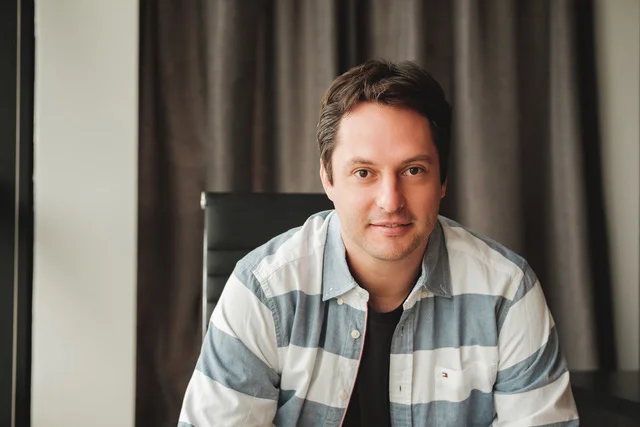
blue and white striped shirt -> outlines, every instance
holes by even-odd
[[[578,420],[567,368],[559,349],[557,333],[538,280],[526,261],[493,241],[480,237],[441,215],[432,234],[422,263],[422,273],[403,305],[404,311],[392,338],[389,378],[389,395],[392,426],[578,426]],[[250,253],[237,264],[213,313],[199,359],[185,395],[178,426],[341,426],[355,382],[366,332],[368,294],[351,276],[346,261],[339,220],[334,210],[311,216],[303,226],[282,234]]]

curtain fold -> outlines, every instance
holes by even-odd
[[[136,380],[136,426],[175,426],[187,381],[195,365],[201,340],[200,321],[202,266],[202,241],[203,219],[199,204],[200,191],[205,187],[205,171],[204,148],[207,144],[206,129],[207,120],[204,70],[205,51],[202,44],[204,37],[201,13],[196,2],[149,1],[143,0],[140,6],[140,69],[138,263]]]
[[[426,67],[441,83],[453,105],[454,123],[448,190],[441,212],[523,254],[538,274],[557,325],[570,369],[614,368],[615,357],[598,146],[591,2],[572,0],[402,0],[281,0],[141,1],[141,48],[138,319],[137,426],[175,426],[182,397],[200,348],[200,309],[202,266],[202,216],[198,202],[200,191],[321,192],[315,130],[321,97],[335,76],[367,58],[411,59]]]

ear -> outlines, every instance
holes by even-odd
[[[445,180],[445,181],[441,186],[441,199],[445,197],[446,193],[447,185],[447,180]]]
[[[322,184],[322,185],[327,196],[332,202],[333,200],[333,185],[330,183],[328,175],[323,163],[321,159],[320,161],[320,177]]]

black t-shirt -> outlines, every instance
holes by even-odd
[[[369,309],[364,347],[355,385],[344,420],[343,427],[391,427],[389,396],[389,374],[390,354],[392,337],[403,311],[402,305],[392,312],[384,313],[379,313]]]

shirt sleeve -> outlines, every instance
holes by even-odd
[[[268,306],[268,301],[256,279],[250,274],[236,274],[242,270],[237,267],[225,286],[219,301],[213,312],[197,364],[186,391],[178,425],[187,427],[238,426],[247,427],[272,426],[277,408],[279,377],[278,371],[277,336],[272,313]],[[240,281],[239,276],[244,276],[245,280]]]
[[[495,412],[494,427],[538,426],[578,426],[578,416],[571,388],[567,366],[560,349],[558,336],[553,319],[548,309],[540,284],[529,266],[525,265],[524,274],[514,299],[508,304],[500,329],[498,343],[500,358],[496,382],[494,386],[494,408]]]

